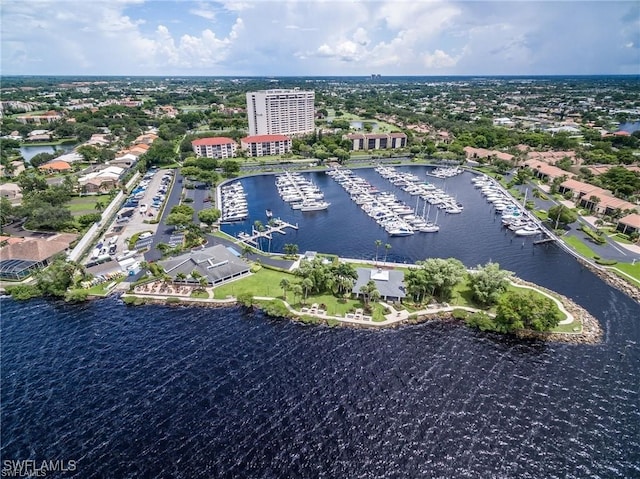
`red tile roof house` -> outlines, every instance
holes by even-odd
[[[233,139],[226,137],[210,137],[208,138],[201,138],[191,142],[194,153],[199,157],[218,158],[226,158],[235,157],[237,147],[236,143]]]
[[[258,135],[245,137],[241,141],[241,147],[248,152],[249,156],[255,157],[284,154],[291,152],[292,144],[292,140],[284,135],[275,134],[273,135]]]
[[[569,179],[560,184],[560,192],[565,192],[570,191],[579,204],[584,207],[601,214],[610,214],[617,210],[635,210],[637,205],[615,197],[609,191],[593,185],[578,181],[573,179]]]
[[[570,172],[564,170],[541,161],[537,160],[528,160],[524,162],[524,165],[529,167],[533,171],[534,175],[541,179],[546,179],[550,181],[556,178],[560,178],[564,176],[568,177],[573,176]]]
[[[492,159],[497,159],[505,161],[514,161],[514,156],[510,154],[496,150],[490,150],[482,148],[476,148],[468,146],[463,149],[467,158],[472,160],[484,158]]]
[[[60,172],[71,171],[72,169],[71,165],[65,161],[57,160],[52,160],[48,162],[39,166],[38,169],[49,174],[59,173]]]
[[[636,213],[632,213],[618,220],[617,229],[624,234],[640,233],[640,215]]]

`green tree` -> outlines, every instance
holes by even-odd
[[[215,208],[208,208],[198,211],[198,217],[199,221],[206,224],[210,227],[221,217],[221,213],[219,209]]]
[[[386,263],[389,250],[392,248],[392,245],[388,243],[384,245],[385,249],[384,263]]]
[[[166,224],[172,226],[180,227],[184,227],[189,224],[192,220],[192,215],[188,215],[181,213],[170,213],[166,219]]]
[[[561,319],[561,314],[556,305],[550,298],[537,296],[531,291],[525,292],[508,292],[501,297],[497,304],[495,322],[498,330],[502,332],[511,332],[520,329],[531,329],[537,331],[549,331],[558,325]]]
[[[463,278],[466,274],[466,270],[463,264],[458,260],[454,258],[443,259],[439,258],[430,258],[418,263],[423,272],[421,276],[422,282],[422,287],[433,295],[443,301],[450,300],[453,289]]]
[[[195,211],[194,208],[188,205],[184,204],[179,204],[181,205],[175,205],[175,206],[171,208],[170,213],[171,214],[177,213],[186,215],[192,218]]]
[[[222,167],[224,175],[228,178],[232,177],[237,176],[240,171],[240,166],[238,162],[234,160],[228,159],[222,162]]]
[[[283,291],[283,296],[285,302],[287,299],[286,294],[291,285],[288,279],[286,278],[282,278],[279,284],[280,287]]]
[[[487,262],[484,266],[478,266],[475,272],[469,276],[469,281],[472,289],[474,300],[481,304],[486,306],[495,304],[508,287],[513,274],[512,272],[500,269],[498,263]]]
[[[549,208],[548,213],[548,217],[551,221],[555,222],[555,227],[557,230],[559,223],[565,224],[569,224],[574,222],[577,220],[578,216],[577,212],[561,204]]]
[[[63,259],[55,259],[48,267],[36,274],[36,285],[42,294],[46,296],[65,297],[67,290],[72,283],[74,273],[76,269],[76,265]]]
[[[382,240],[378,239],[376,241],[375,239],[376,252],[375,261],[376,265],[378,261],[378,257],[379,247],[382,246]]]

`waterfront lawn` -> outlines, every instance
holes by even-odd
[[[593,259],[597,255],[593,251],[578,238],[573,236],[565,236],[560,239],[563,241],[575,250],[581,255],[585,257]]]
[[[95,208],[95,206],[100,200],[105,208],[112,200],[111,196],[107,194],[102,195],[82,196],[72,198],[68,205],[69,209],[73,216],[80,216],[86,214],[95,213],[99,212]]]
[[[196,289],[191,292],[190,296],[191,298],[202,299],[209,299],[210,297],[209,292],[205,290],[200,290]]]
[[[238,297],[238,295],[251,295],[255,297],[282,297],[283,292],[279,285],[281,279],[286,277],[291,283],[295,282],[298,278],[290,274],[276,271],[265,268],[262,268],[254,274],[243,278],[214,288],[214,299],[224,299],[229,296]],[[293,297],[292,293],[287,291],[288,299]]]
[[[640,286],[640,262],[636,262],[635,264],[627,263],[617,263],[614,267],[608,268],[612,271],[620,276],[620,277],[633,283],[637,286]],[[627,275],[620,274],[620,270],[621,271]],[[632,279],[629,278],[631,275]]]

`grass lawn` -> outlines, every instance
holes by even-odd
[[[245,278],[214,288],[214,299],[224,299],[228,296],[232,296],[236,297],[242,294],[250,294],[254,296],[277,297],[281,296],[283,292],[279,285],[282,278],[286,278],[292,283],[298,279],[294,275],[263,268],[256,273]],[[287,295],[292,297],[291,292]]]
[[[614,266],[609,269],[623,278],[632,282],[638,286],[640,286],[640,262],[636,262],[636,264],[626,263],[618,263]],[[628,276],[620,275],[617,270],[621,271],[634,278],[631,281]]]
[[[588,258],[593,258],[597,255],[586,245],[579,239],[573,236],[567,236],[560,239],[566,243],[580,254]]]
[[[112,200],[111,195],[105,194],[103,195],[73,197],[68,206],[73,216],[80,216],[86,214],[99,212],[95,208],[96,203],[99,201],[106,207]]]
[[[209,299],[210,297],[208,292],[206,291],[198,290],[194,290],[190,295],[191,298],[205,299]]]

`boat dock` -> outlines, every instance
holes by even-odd
[[[286,233],[285,229],[289,228],[297,230],[298,228],[298,224],[292,224],[284,221],[278,218],[271,220],[270,225],[267,225],[263,231],[256,230],[253,226],[250,234],[243,232],[239,233],[238,237],[241,242],[256,247],[258,246],[258,239],[263,238],[272,239],[272,234],[277,233],[285,235]]]
[[[553,242],[555,242],[557,239],[553,237],[549,237],[543,239],[537,240],[533,242],[534,245],[543,244]]]

